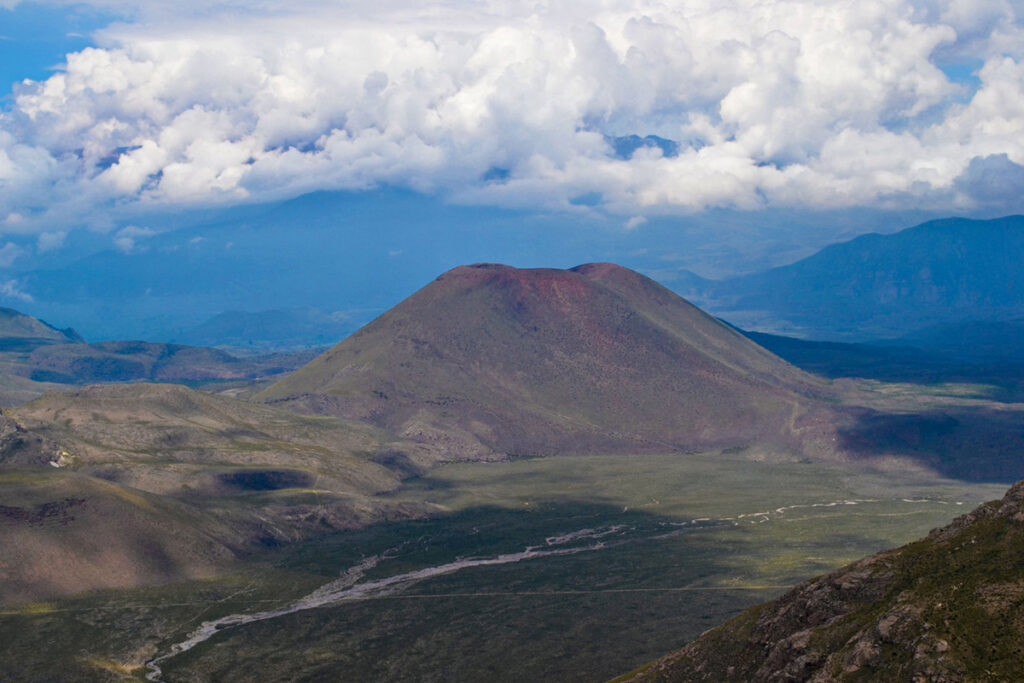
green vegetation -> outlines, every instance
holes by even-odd
[[[258,612],[306,593],[374,554],[385,557],[363,580],[370,581],[468,557],[490,557],[546,544],[546,538],[583,529],[619,529],[602,537],[604,548],[571,555],[542,557],[504,565],[475,567],[421,581],[370,599],[348,601],[226,630],[188,653],[162,663],[166,680],[243,680],[257,670],[266,680],[346,676],[360,680],[519,679],[595,680],[626,671],[694,637],[747,606],[781,593],[787,585],[865,554],[920,535],[1001,488],[882,473],[873,474],[808,463],[759,463],[733,456],[710,454],[689,456],[575,457],[442,466],[386,498],[395,505],[424,499],[448,511],[438,518],[386,523],[268,551],[236,577],[48,601],[52,606],[0,616],[0,637],[12,637],[0,655],[0,668],[22,672],[21,680],[45,677],[59,659],[75,661],[64,678],[95,680],[102,664],[112,679],[115,665],[138,671],[142,662],[179,641],[203,620],[236,612]],[[877,501],[848,505],[829,504],[853,499]],[[814,506],[775,511],[787,505]]]
[[[1015,681],[1024,678],[1024,562],[1019,551],[1024,544],[1024,485],[1016,484],[1001,501],[987,504],[917,542],[863,560],[799,587],[775,602],[753,608],[680,650],[635,672],[624,679],[685,681],[708,680],[762,681],[784,672],[800,680],[823,674],[833,681],[915,680]]]
[[[107,385],[48,395],[0,415],[0,494],[1,591],[0,672],[15,680],[139,677],[155,656],[166,680],[335,679],[594,680],[634,668],[800,580],[916,537],[1003,490],[989,483],[1019,470],[1022,405],[1000,404],[951,388],[824,380],[806,375],[642,276],[610,264],[592,264],[568,272],[481,265],[453,270],[263,395],[274,406],[207,394],[174,385]],[[838,647],[879,619],[871,610],[835,620],[835,631],[807,637],[813,647]],[[757,640],[766,610],[755,610],[722,634]],[[879,582],[855,579],[842,605],[876,595]],[[885,661],[893,649],[871,641],[857,657]],[[104,349],[120,358],[155,351],[140,344]],[[784,623],[759,645],[784,642]]]
[[[142,678],[143,663],[154,654],[161,634],[189,627],[195,620],[220,616],[240,610],[271,608],[312,588],[315,584],[309,578],[254,565],[241,574],[140,589],[99,591],[83,596],[22,605],[0,611],[0,664],[5,680],[20,681],[60,680],[65,681],[94,681]]]

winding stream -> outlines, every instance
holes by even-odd
[[[203,622],[182,641],[173,645],[167,652],[148,661],[146,679],[150,681],[162,681],[162,663],[190,650],[226,629],[275,618],[344,601],[364,599],[391,594],[428,579],[472,567],[507,564],[538,558],[596,551],[627,541],[621,538],[609,539],[635,529],[624,524],[595,528],[586,528],[546,538],[543,545],[529,546],[522,551],[487,557],[460,558],[447,563],[361,583],[366,572],[376,567],[379,562],[390,557],[388,553],[373,556],[350,568],[337,579],[322,586],[287,606],[262,612],[233,614]],[[735,526],[741,522],[762,523],[783,516],[790,510],[864,505],[885,502],[877,499],[854,499],[822,503],[800,504],[741,514],[734,517],[699,518],[677,523],[660,523],[673,527],[714,528],[726,525]],[[960,501],[951,502],[933,499],[900,499],[903,503],[918,504],[963,505]],[[680,528],[672,532],[650,537],[662,538],[683,533],[687,530]]]
[[[184,640],[172,646],[167,653],[145,663],[149,671],[146,675],[148,681],[162,681],[161,663],[190,650],[226,629],[320,607],[348,600],[362,599],[391,593],[430,578],[455,572],[470,567],[507,564],[543,557],[573,554],[599,550],[606,547],[606,543],[597,539],[616,534],[627,529],[623,524],[599,529],[585,529],[547,538],[544,546],[529,546],[522,551],[481,558],[461,558],[452,562],[362,583],[360,581],[367,571],[375,567],[386,555],[376,555],[347,570],[340,578],[325,585],[287,606],[278,609],[254,613],[239,613],[204,622]],[[595,541],[587,545],[568,545],[580,541]]]

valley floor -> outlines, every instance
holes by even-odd
[[[0,614],[0,668],[10,680],[113,680],[151,676],[160,680],[262,680],[320,679],[377,680],[602,680],[630,670],[678,646],[749,605],[780,594],[792,584],[875,551],[912,540],[986,500],[999,497],[1006,486],[941,479],[926,472],[873,472],[844,466],[793,462],[758,462],[758,453],[571,457],[444,465],[388,496],[399,501],[425,501],[449,511],[433,519],[386,523],[270,552],[234,576],[22,605]]]

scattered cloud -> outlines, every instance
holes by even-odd
[[[8,111],[0,114],[0,214],[31,216],[31,226],[72,221],[106,207],[153,208],[237,203],[289,197],[315,190],[401,186],[462,202],[638,216],[728,208],[890,206],[894,208],[968,208],[995,201],[964,186],[974,160],[1003,154],[1009,164],[1024,165],[1024,8],[1004,0],[697,0],[681,4],[664,0],[377,2],[220,3],[176,2],[174,16],[159,4],[111,2],[94,3],[128,18],[98,33],[98,46],[70,54],[65,69],[46,80],[20,85]],[[980,64],[972,84],[951,80],[941,66],[951,62]]]
[[[12,242],[8,242],[2,247],[0,247],[0,268],[7,268],[11,266],[15,260],[22,256],[26,253],[26,250]]]
[[[131,225],[121,229],[114,235],[113,239],[114,247],[126,254],[137,251],[137,241],[156,234],[156,231],[149,228]]]
[[[22,290],[19,282],[15,280],[11,279],[12,280],[0,281],[0,296],[25,302],[32,302],[34,297]]]
[[[63,231],[58,231],[54,232],[44,232],[39,235],[36,248],[38,253],[43,253],[58,249],[63,246],[67,233]]]

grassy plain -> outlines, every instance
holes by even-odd
[[[540,557],[502,565],[478,566],[404,585],[399,589],[224,630],[194,649],[162,663],[165,680],[330,680],[602,680],[629,670],[678,646],[751,604],[773,597],[794,583],[880,549],[904,543],[1004,492],[1005,486],[941,480],[922,472],[870,472],[814,463],[762,463],[742,455],[598,456],[444,465],[387,497],[397,501],[427,501],[449,511],[438,518],[383,524],[273,551],[236,576],[129,591],[110,592],[22,607],[0,616],[0,667],[11,680],[88,680],[142,677],[145,660],[167,649],[205,620],[237,612],[255,612],[282,605],[316,588],[372,554],[385,555],[364,582],[470,557],[491,557],[532,547],[548,548],[551,537],[585,529],[604,531],[603,546],[574,554]]]

